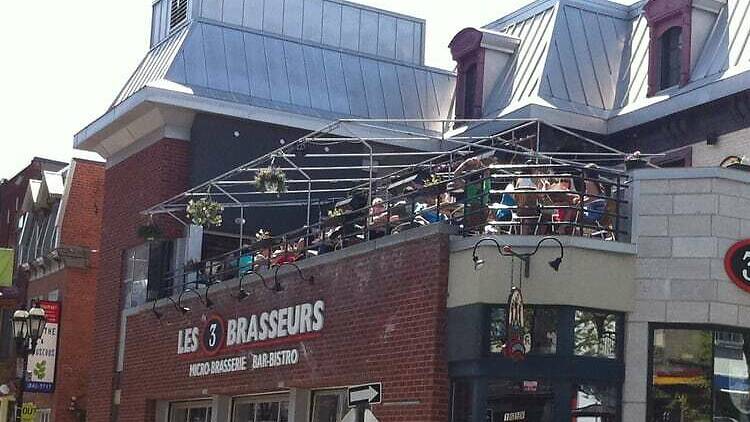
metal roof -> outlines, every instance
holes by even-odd
[[[486,28],[520,37],[522,42],[505,77],[500,79],[485,107],[486,117],[515,117],[525,108],[524,116],[548,118],[549,111],[568,113],[567,125],[597,132],[611,133],[636,125],[746,89],[748,85],[734,76],[745,75],[750,68],[750,0],[728,0],[712,18],[694,22],[693,63],[690,82],[685,86],[651,97],[647,97],[649,32],[643,9],[645,2],[625,6],[604,0],[540,0],[504,18],[489,24]],[[592,119],[599,121],[599,125],[591,125]]]
[[[262,107],[333,120],[341,118],[420,119],[438,119],[450,117],[455,77],[451,72],[422,66],[424,21],[336,0],[287,0],[278,2],[241,0],[204,0],[193,4],[193,21],[154,45],[112,104],[112,109],[145,87],[156,87],[206,98]],[[423,129],[437,129],[429,125],[414,122],[413,126]],[[244,8],[259,11],[263,13],[240,13]],[[320,11],[318,19],[308,14]],[[155,2],[157,10],[163,2]]]

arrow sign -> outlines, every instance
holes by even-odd
[[[352,386],[348,388],[348,407],[355,407],[359,405],[372,404],[376,404],[381,403],[382,383],[372,383],[356,386]]]

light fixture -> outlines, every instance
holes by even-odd
[[[477,271],[481,269],[484,266],[485,262],[485,261],[481,259],[476,255],[473,256],[474,267],[475,271]]]
[[[537,253],[544,242],[553,241],[559,245],[561,255],[553,260],[548,262],[548,265],[557,272],[564,258],[564,248],[559,239],[548,235],[540,240],[533,251],[528,253],[519,253],[514,250],[512,246],[508,245],[501,246],[499,242],[493,238],[483,238],[476,242],[473,248],[472,259],[474,263],[475,271],[481,270],[485,262],[477,254],[477,250],[479,245],[486,242],[490,242],[496,245],[499,255],[519,258],[524,263],[524,274],[526,278],[530,278],[530,258]]]
[[[29,312],[23,309],[19,309],[14,312],[13,317],[13,321],[14,337],[18,343],[19,342],[24,341],[28,336],[28,328]]]
[[[235,297],[238,301],[242,301],[250,297],[250,293],[246,290],[245,290],[243,286],[243,282],[246,277],[250,275],[255,275],[260,278],[264,286],[268,287],[266,283],[266,280],[260,273],[253,269],[251,269],[244,272],[241,276],[239,280],[238,293]]]
[[[183,315],[190,311],[190,309],[183,307],[176,302],[172,297],[168,296],[163,298],[170,301],[175,309]],[[160,299],[155,299],[152,306],[152,311],[157,319],[161,319],[164,315],[164,313],[160,312],[156,309],[158,303]]]
[[[46,325],[47,320],[44,309],[38,306],[34,306],[28,313],[28,327],[30,337],[34,343],[43,335]]]
[[[182,291],[178,297],[177,305],[179,310],[183,315],[187,313],[192,311],[192,308],[182,305],[182,299],[186,293],[190,293],[198,297],[198,299],[204,306],[209,307],[207,303],[200,294],[199,292],[193,289],[187,288]]]
[[[312,285],[314,284],[314,275],[307,278],[304,277],[298,265],[292,262],[283,262],[285,263],[275,264],[273,267],[275,268],[274,273],[274,282],[273,291],[280,292],[285,290],[279,281],[278,276],[279,271],[282,267],[287,266],[291,266],[295,268],[299,278],[302,280],[307,282]]]

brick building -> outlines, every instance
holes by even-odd
[[[0,243],[0,247],[14,249],[17,244],[19,225],[19,212],[28,188],[30,179],[40,180],[44,171],[58,171],[64,167],[66,163],[35,157],[28,166],[14,176],[0,184]],[[0,385],[12,386],[15,375],[15,362],[12,338],[11,316],[13,312],[24,300],[25,277],[17,274],[11,287],[0,287]],[[0,395],[0,402],[9,399]]]
[[[54,171],[43,170],[37,179],[31,177],[19,203],[17,241],[15,245],[17,275],[25,280],[25,296],[16,307],[25,302],[46,301],[59,303],[61,308],[56,336],[57,345],[45,344],[39,347],[36,355],[45,360],[46,377],[32,371],[34,378],[28,379],[25,390],[24,401],[34,403],[39,410],[39,418],[60,421],[78,421],[84,418],[87,395],[87,376],[92,345],[91,341],[95,290],[103,206],[103,163],[75,157],[70,164]]]
[[[382,421],[613,420],[742,420],[748,409],[746,292],[721,261],[735,242],[747,237],[747,176],[741,166],[718,168],[727,157],[748,155],[747,32],[748,0],[651,1],[627,7],[602,0],[538,1],[484,27],[463,29],[449,46],[458,64],[456,75],[423,66],[423,21],[338,0],[265,2],[164,0],[153,3],[152,48],[106,114],[76,135],[76,145],[107,157],[100,271],[98,275],[89,384],[88,417],[95,421],[347,421],[346,386],[382,381],[382,403],[372,407],[373,416]],[[436,225],[400,232],[391,227],[391,209],[414,211],[423,193],[392,192],[422,176],[414,173],[402,180],[388,172],[418,164],[440,177],[455,173],[459,187],[443,184],[459,213],[444,215],[437,199]],[[295,164],[284,168],[291,184],[311,181],[288,176],[301,169],[352,189],[306,189],[240,201],[237,197],[270,193],[234,190],[259,184],[252,175],[283,160]],[[242,277],[243,259],[272,262],[254,231],[271,227],[283,256],[290,244],[317,245],[294,270],[280,264]],[[507,196],[518,202],[541,189],[533,179],[567,179],[579,207],[572,222],[562,217],[567,206],[539,196],[532,207],[503,204]],[[213,199],[225,205],[222,228],[198,226],[184,216],[189,199]],[[479,200],[467,194],[478,182],[462,176],[455,157],[497,160],[479,169],[489,181]],[[478,233],[523,252],[539,251],[532,266],[507,257],[492,259],[494,245],[476,246]],[[326,244],[326,212],[341,207],[341,230],[357,240]],[[465,215],[473,208],[493,208],[492,220],[506,207],[507,219],[476,227]],[[638,149],[655,169],[623,171],[625,157]],[[538,247],[542,232],[558,235],[566,252],[561,266],[556,247]],[[286,335],[254,332],[252,321],[266,319],[277,331],[286,314]],[[525,312],[515,312],[507,295],[515,287],[524,290]],[[289,335],[291,308],[299,321],[310,319],[307,334]],[[368,230],[384,206],[389,212],[384,233]],[[143,239],[138,228],[155,225],[164,232],[158,239]],[[583,224],[597,195],[608,208]],[[369,182],[364,217],[356,219],[363,188],[355,182]],[[226,280],[212,273],[236,261]],[[398,161],[408,154],[442,162]],[[387,120],[346,125],[349,117]],[[525,353],[525,360],[511,359],[512,346]],[[350,173],[335,180],[334,174],[338,165]]]

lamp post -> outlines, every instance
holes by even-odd
[[[38,342],[44,331],[47,322],[44,310],[35,303],[29,311],[22,309],[15,311],[13,318],[13,323],[14,337],[16,344],[18,387],[16,395],[16,421],[20,422],[23,403],[23,394],[26,386],[27,378],[27,370],[28,356],[35,353]]]

